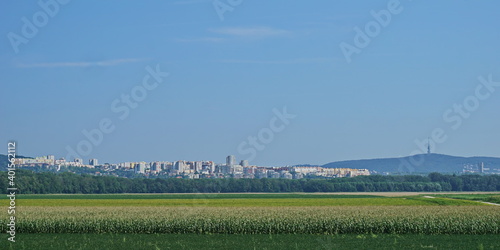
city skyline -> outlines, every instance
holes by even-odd
[[[264,178],[283,179],[292,179],[315,178],[319,177],[326,178],[332,178],[353,177],[361,175],[370,175],[370,171],[366,169],[342,168],[326,168],[319,166],[275,166],[271,167],[267,166],[250,166],[246,160],[241,160],[240,164],[236,164],[236,159],[234,155],[227,156],[225,164],[219,164],[212,161],[193,161],[177,160],[179,161],[130,162],[110,163],[98,164],[98,159],[89,159],[89,164],[85,164],[83,159],[77,158],[70,160],[65,160],[64,158],[56,159],[54,155],[48,155],[31,159],[27,158],[15,158],[13,162],[17,168],[36,169],[44,171],[48,171],[63,172],[67,171],[75,173],[82,171],[87,174],[100,175],[109,175],[119,177],[136,177],[141,176],[171,178],[179,178],[198,179],[231,178],[260,179]]]
[[[130,178],[145,176],[152,178],[156,177],[169,178],[187,178],[191,179],[208,178],[274,178],[295,179],[323,177],[328,178],[353,177],[360,175],[367,175],[374,174],[389,175],[407,173],[459,173],[500,174],[500,158],[482,157],[466,158],[428,153],[420,155],[401,158],[360,160],[333,162],[323,165],[298,164],[294,165],[268,166],[250,165],[246,159],[238,162],[234,155],[227,156],[224,163],[210,160],[197,161],[183,160],[167,161],[163,160],[155,161],[113,162],[98,163],[98,159],[89,159],[87,165],[84,159],[79,158],[71,159],[57,158],[53,155],[41,156],[30,158],[18,158],[14,160],[15,167],[30,169],[34,171],[70,172],[97,175],[110,175]]]
[[[427,152],[428,140],[433,153],[462,156],[483,156],[500,157],[500,141],[498,111],[500,104],[500,65],[498,61],[500,32],[497,28],[499,2],[492,1],[444,3],[433,3],[432,8],[417,1],[373,1],[364,4],[345,2],[318,1],[313,4],[305,2],[263,2],[247,1],[224,14],[214,8],[212,1],[154,1],[149,4],[93,1],[84,3],[54,0],[37,2],[8,2],[0,11],[5,20],[0,25],[1,40],[0,67],[2,86],[0,93],[0,116],[5,117],[0,123],[0,141],[17,141],[19,155],[34,156],[52,154],[65,157],[74,153],[86,159],[93,158],[106,162],[170,159],[219,159],[221,155],[231,154],[252,164],[265,166],[305,164],[320,165],[335,161],[405,156]]]

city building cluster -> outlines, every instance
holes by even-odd
[[[490,167],[489,168],[485,167],[485,166],[484,162],[481,162],[477,164],[464,164],[463,167],[463,173],[482,174],[500,174],[500,168],[496,168]]]
[[[18,167],[35,167],[39,166],[48,168],[51,167],[72,166],[77,167],[84,167],[93,168],[98,165],[98,159],[90,159],[88,164],[84,164],[84,160],[80,158],[76,158],[71,161],[67,161],[63,158],[57,159],[56,160],[54,155],[49,155],[33,158],[16,158],[14,164]]]
[[[335,168],[325,168],[317,166],[295,166],[273,167],[266,167],[250,165],[247,160],[241,160],[238,164],[234,155],[227,156],[225,164],[217,164],[212,161],[180,161],[170,162],[166,161],[144,162],[126,162],[115,164],[99,164],[98,159],[90,159],[88,164],[84,164],[83,159],[77,158],[72,161],[67,161],[63,158],[57,159],[52,155],[34,158],[17,158],[15,164],[19,167],[38,167],[59,170],[63,167],[72,167],[95,168],[97,173],[102,174],[119,175],[115,173],[126,171],[141,175],[150,176],[164,176],[174,178],[188,178],[192,179],[207,178],[271,178],[298,179],[316,177],[334,178],[345,177],[352,177],[362,175],[370,175],[369,170],[365,169]]]

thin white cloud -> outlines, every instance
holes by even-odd
[[[273,28],[269,27],[249,27],[251,28],[243,27],[228,27],[226,28],[222,28],[212,29],[208,30],[213,33],[225,35],[241,37],[250,38],[258,38],[276,36],[282,36],[287,35],[292,33],[286,30]]]
[[[134,58],[127,58],[125,59],[120,59],[108,60],[92,62],[87,62],[83,61],[79,62],[65,62],[43,63],[38,63],[28,64],[20,63],[16,65],[17,67],[22,68],[46,68],[69,67],[84,67],[97,66],[102,67],[119,65],[120,64],[131,63],[136,62],[143,61],[146,59]]]
[[[241,39],[239,38],[248,39],[259,39],[271,37],[285,36],[291,34],[291,32],[286,30],[267,27],[228,27],[224,28],[219,28],[209,29],[208,32],[212,33],[212,36],[203,37],[197,38],[178,38],[173,41],[180,42],[209,42],[213,43],[229,41],[233,39]]]

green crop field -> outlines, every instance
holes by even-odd
[[[364,194],[352,194],[348,195],[330,194],[281,193],[237,193],[239,194],[231,193],[196,193],[192,194],[49,194],[19,194],[18,199],[25,199],[29,200],[34,199],[110,199],[248,199],[252,198],[259,199],[284,199],[295,198],[306,199],[329,198],[333,198],[337,199],[344,198],[370,198],[383,197],[378,195]],[[0,196],[0,200],[8,198],[5,196]]]
[[[305,194],[160,194],[132,194],[130,195],[19,195],[17,201],[18,205],[22,207],[37,206],[53,206],[57,207],[74,206],[82,207],[129,206],[137,207],[152,206],[178,206],[223,207],[279,207],[302,206],[430,206],[435,205],[476,206],[485,205],[477,202],[468,200],[452,199],[445,197],[431,199],[420,196],[394,197],[388,197],[369,195],[327,195]],[[7,205],[8,199],[0,200],[0,205]]]
[[[232,249],[287,249],[291,250],[322,249],[419,249],[500,249],[500,242],[497,235],[399,235],[389,234],[377,235],[373,234],[365,235],[310,235],[286,234],[270,235],[266,234],[248,235],[223,234],[217,235],[183,234],[27,234],[19,236],[19,243],[14,243],[2,249],[16,249],[37,250],[60,249],[69,250],[122,249],[215,249],[219,250]]]
[[[141,207],[129,206],[81,207],[77,206],[53,207],[39,207],[35,206],[19,207],[17,223],[19,233],[188,233],[211,234],[360,234],[368,233],[411,234],[500,234],[500,211],[498,207],[486,206],[330,206],[288,207],[173,207]],[[6,231],[4,226],[6,222],[2,221],[2,230]]]
[[[77,206],[80,207],[103,207],[110,206],[114,207],[119,206],[142,207],[156,206],[165,207],[183,207],[185,206],[192,207],[196,206],[201,207],[279,207],[302,206],[422,206],[445,205],[457,205],[478,206],[485,205],[477,202],[465,200],[458,200],[442,198],[431,199],[423,198],[387,198],[361,198],[339,199],[328,199],[324,198],[312,199],[299,199],[295,198],[287,199],[190,199],[167,199],[163,200],[149,199],[99,199],[95,200],[89,199],[63,199],[65,200],[50,199],[18,200],[18,205],[22,207],[40,206],[55,207]],[[1,203],[7,204],[7,200]]]
[[[126,248],[140,242],[149,249],[191,249],[201,247],[224,250],[223,242],[254,248],[292,248],[301,249],[313,247],[323,249],[338,248],[339,244],[347,248],[351,243],[361,248],[372,249],[382,245],[391,248],[410,247],[435,248],[497,248],[500,235],[500,206],[485,204],[477,201],[498,194],[472,195],[456,198],[456,194],[440,197],[436,194],[431,197],[424,195],[396,197],[373,196],[367,195],[291,194],[139,194],[121,195],[18,195],[16,202],[16,229],[19,241],[10,245],[18,249],[33,249],[34,239],[46,236],[44,243],[48,247],[38,249],[91,249],[98,243],[102,246],[113,246],[117,242]],[[6,232],[7,216],[4,212],[0,218],[0,229]],[[468,240],[468,244],[459,244],[453,239]],[[0,205],[6,207],[8,200],[2,198]]]

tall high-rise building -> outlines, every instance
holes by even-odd
[[[201,171],[202,169],[202,165],[203,165],[201,161],[197,161],[195,162],[194,163],[194,171],[197,172]]]
[[[50,164],[50,165],[54,165],[55,163],[55,156],[53,155],[47,155],[47,158]]]
[[[174,165],[174,169],[177,170],[178,170],[179,173],[181,173],[185,171],[185,169],[186,165],[184,161],[176,161]]]
[[[236,164],[236,160],[234,155],[229,155],[228,157],[227,155],[226,161],[226,165],[231,166]]]
[[[158,162],[152,162],[154,163],[150,164],[151,168],[151,171],[156,172],[158,172],[162,170],[161,168],[161,164]]]
[[[137,173],[139,173],[144,174],[146,169],[146,164],[141,162],[142,163],[139,163],[135,164],[134,172]]]
[[[96,166],[98,165],[98,160],[96,159],[90,159],[89,161],[89,165]]]
[[[241,160],[240,165],[244,167],[247,167],[249,164],[248,160]]]

